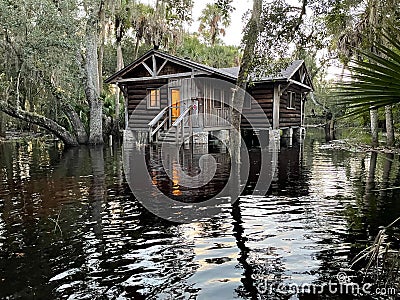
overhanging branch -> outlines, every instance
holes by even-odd
[[[63,127],[54,121],[46,117],[33,113],[24,110],[18,109],[3,101],[0,101],[0,110],[7,114],[11,116],[37,125],[49,131],[64,142],[67,146],[77,146],[78,144],[77,140],[76,140],[75,136],[70,133]]]

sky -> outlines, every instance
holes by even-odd
[[[239,46],[241,42],[242,32],[244,25],[242,18],[247,11],[252,8],[253,0],[233,0],[232,5],[235,9],[231,15],[231,24],[226,30],[226,35],[222,39],[226,45],[232,45]],[[213,3],[213,0],[194,0],[194,4],[193,8],[192,13],[193,22],[189,29],[190,32],[198,32],[199,24],[198,19],[201,14],[201,11],[205,8],[208,3]],[[154,4],[155,0],[138,0],[145,4]]]
[[[230,45],[239,46],[243,35],[242,32],[245,25],[243,21],[243,17],[246,12],[252,9],[253,0],[233,0],[232,5],[235,9],[231,15],[231,22],[230,26],[226,30],[226,35],[221,37],[221,38],[226,45]],[[194,4],[192,12],[192,16],[193,22],[189,28],[189,32],[198,32],[199,24],[198,18],[201,14],[201,12],[209,2],[210,3],[216,2],[213,0],[194,0]],[[338,67],[332,66],[327,69],[327,79],[335,79],[341,71]],[[155,0],[138,0],[141,2],[147,4],[154,4]],[[299,5],[299,0],[288,0],[289,3],[293,5]]]
[[[245,25],[242,18],[245,13],[252,8],[253,0],[233,0],[232,5],[235,9],[231,16],[231,24],[226,30],[226,36],[221,37],[226,45],[232,45],[239,46],[241,42],[242,36],[242,32]],[[190,32],[197,32],[199,27],[199,22],[197,21],[202,11],[208,3],[212,3],[214,1],[207,1],[195,0],[193,9],[192,16],[194,21],[190,28]]]

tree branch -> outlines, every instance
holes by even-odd
[[[11,116],[37,125],[46,129],[63,141],[66,146],[78,146],[78,143],[75,137],[64,128],[54,121],[46,117],[33,113],[24,110],[18,109],[3,101],[0,101],[0,110],[7,114]]]
[[[308,0],[303,0],[301,9],[300,14],[298,17],[296,24],[293,30],[295,31],[298,30],[303,21],[303,17],[306,13],[306,9],[308,2]]]

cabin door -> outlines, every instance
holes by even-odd
[[[170,89],[171,109],[171,120],[172,124],[180,115],[181,97],[180,89],[178,88],[172,88]]]

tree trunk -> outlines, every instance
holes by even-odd
[[[102,127],[102,112],[103,104],[100,98],[99,77],[97,46],[97,28],[98,22],[96,18],[92,18],[88,20],[86,31],[86,46],[85,69],[85,92],[87,100],[89,104],[90,110],[89,142],[89,144],[103,144]]]
[[[135,57],[135,61],[138,57],[139,47],[140,43],[140,39],[138,38],[136,38],[135,51],[134,49]]]
[[[65,104],[63,109],[68,118],[71,123],[76,135],[79,144],[87,144],[88,142],[88,136],[85,128],[79,116],[75,110],[69,104]]]
[[[332,140],[335,140],[336,139],[335,132],[335,120],[333,117],[332,120],[330,122],[330,136]]]
[[[335,140],[335,120],[333,119],[329,119],[331,120],[327,120],[327,121],[324,128],[325,130],[325,140],[328,142]]]
[[[5,117],[5,116],[1,111],[0,113],[0,137],[5,137],[6,135]]]
[[[394,134],[393,115],[392,110],[392,106],[388,105],[386,106],[385,107],[385,112],[387,139],[387,146],[391,147],[394,146],[395,140]]]
[[[119,138],[120,126],[119,122],[120,118],[120,91],[118,87],[116,88],[115,103],[115,114],[113,124],[114,126],[113,131],[113,135]],[[117,72],[122,69],[124,65],[123,58],[122,47],[121,43],[122,35],[121,28],[118,28],[116,33],[117,43],[117,68]]]
[[[63,127],[58,124],[54,121],[50,119],[40,115],[16,108],[3,101],[0,101],[0,110],[7,114],[11,116],[27,122],[35,124],[48,130],[64,142],[65,145],[70,146],[77,146],[78,142],[74,135],[70,133]]]
[[[99,84],[99,92],[100,94],[103,90],[103,79],[102,81],[103,67],[104,51],[106,32],[106,26],[105,9],[105,5],[104,1],[101,1],[99,16],[100,29],[99,36],[100,42],[98,54],[98,64]]]
[[[252,61],[253,61],[255,48],[258,39],[260,28],[260,22],[262,7],[262,0],[254,0],[252,14],[250,19],[246,27],[246,32],[243,38],[243,43],[245,47],[237,81],[237,90],[234,94],[233,100],[232,123],[234,130],[232,130],[231,141],[232,161],[238,163],[240,162],[240,157],[241,139],[240,134],[241,116],[249,72]]]
[[[378,110],[375,108],[373,106],[370,110],[371,131],[372,141],[372,145],[373,147],[377,147],[379,145],[378,136]]]

